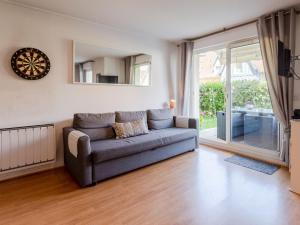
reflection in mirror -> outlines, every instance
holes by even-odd
[[[74,42],[75,46],[74,79],[74,83],[94,83],[117,84],[124,84],[142,86],[149,86],[151,82],[151,56],[146,54],[139,54],[112,49],[104,48],[82,43]]]

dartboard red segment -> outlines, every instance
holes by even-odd
[[[30,80],[37,80],[42,78],[48,74],[50,70],[50,61],[48,57],[41,51],[37,49],[33,48],[24,48],[20,49],[14,53],[11,59],[11,65],[14,72],[19,76],[25,79]]]

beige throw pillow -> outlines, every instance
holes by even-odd
[[[116,134],[116,139],[120,139],[138,135],[150,133],[146,125],[144,120],[135,120],[137,121],[133,121],[124,123],[115,123],[113,126],[114,129]]]

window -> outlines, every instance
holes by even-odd
[[[86,83],[93,83],[93,71],[91,70],[85,70],[85,79]]]
[[[145,86],[149,85],[150,81],[150,63],[145,63],[143,64],[136,64],[134,67],[134,84],[137,85]]]
[[[82,64],[83,74],[83,81],[87,83],[93,83],[93,62],[91,61],[89,62],[87,62]]]

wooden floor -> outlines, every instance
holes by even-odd
[[[0,183],[0,225],[19,224],[34,225],[73,224],[96,225],[100,224],[109,225],[195,225],[204,225],[208,224],[219,225],[292,225],[300,224],[300,197],[288,191],[288,183],[289,175],[287,169],[281,169],[271,176],[232,164],[223,161],[229,154],[202,146],[199,150],[179,156],[174,158],[101,183],[94,187],[81,189],[76,185],[64,169],[59,169],[21,178]]]

